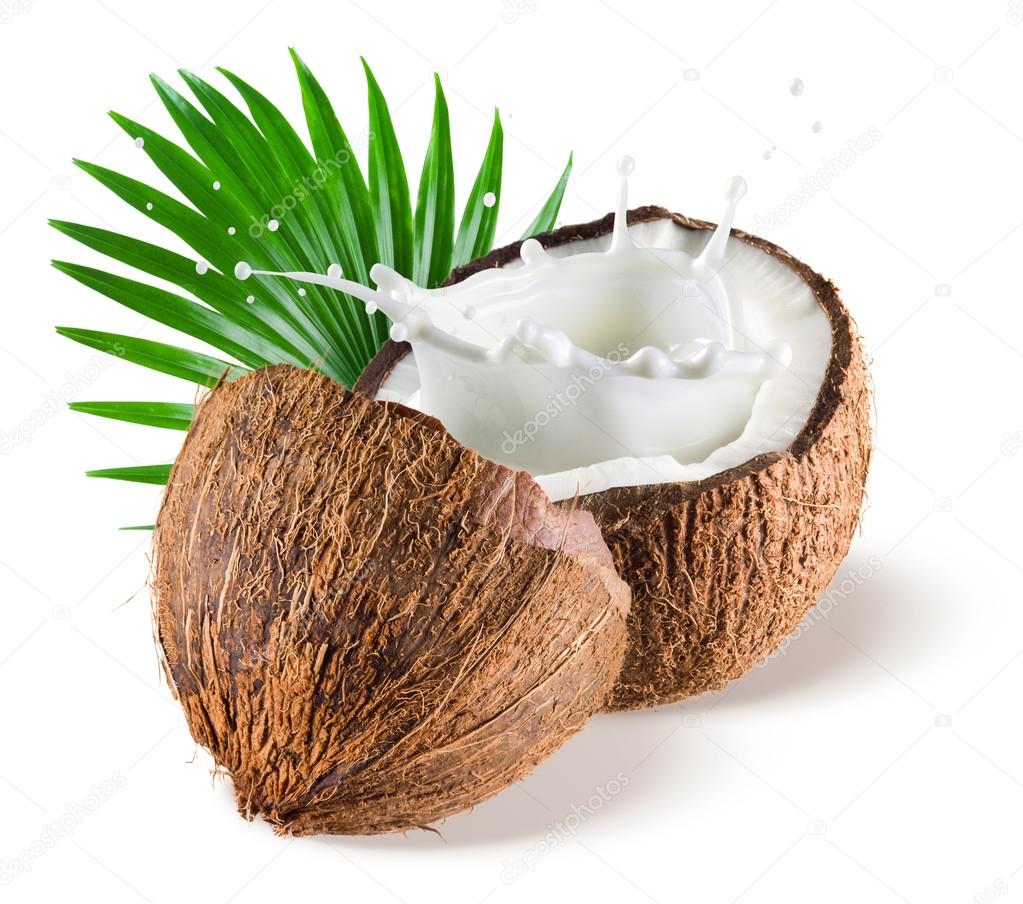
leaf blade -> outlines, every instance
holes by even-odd
[[[432,130],[420,180],[414,224],[415,257],[412,277],[418,285],[430,288],[440,285],[450,272],[453,248],[455,220],[454,205],[454,174],[448,108],[439,77],[435,74],[435,101]]]
[[[194,405],[185,403],[121,401],[69,402],[69,408],[76,412],[142,425],[185,431],[189,428],[195,409]]]
[[[362,59],[368,90],[370,131],[369,152],[369,190],[377,224],[378,249],[381,262],[407,277],[411,277],[413,262],[413,222],[408,184],[403,162],[386,101],[367,62]]]
[[[495,235],[501,191],[503,156],[503,131],[499,111],[495,109],[493,126],[488,144],[475,181],[464,210],[455,244],[452,261],[454,267],[460,266],[491,251]],[[493,205],[486,205],[487,196],[493,194]]]
[[[116,333],[79,328],[58,326],[55,331],[64,337],[104,353],[156,371],[180,378],[207,387],[213,387],[222,379],[233,380],[242,377],[249,369],[207,355],[167,344]]]
[[[332,104],[319,82],[294,48],[289,49],[298,75],[307,125],[315,153],[321,162],[333,162],[337,167],[337,172],[341,185],[341,229],[344,236],[354,228],[365,274],[377,260],[376,226],[373,219],[368,189],[351,144],[336,115]]]
[[[171,292],[131,279],[86,266],[63,261],[52,261],[54,267],[79,282],[138,313],[209,344],[225,352],[247,366],[256,368],[268,365],[275,359],[274,346],[254,334],[249,334],[218,313]]]
[[[149,275],[171,282],[184,289],[245,330],[259,335],[277,349],[282,362],[305,366],[316,356],[315,345],[272,306],[262,305],[258,308],[242,299],[247,289],[239,289],[237,280],[211,269],[201,276],[197,271],[194,260],[149,243],[103,229],[66,221],[50,220],[49,224],[63,234],[100,253],[140,270]]]
[[[172,464],[133,466],[97,469],[86,471],[85,476],[102,479],[110,479],[155,485],[164,485],[168,482]]]
[[[522,235],[523,240],[539,234],[549,232],[554,229],[573,166],[573,154],[570,153],[567,163],[550,195],[530,225]]]

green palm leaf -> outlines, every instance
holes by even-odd
[[[434,287],[440,285],[450,272],[455,221],[454,208],[454,175],[447,104],[439,78],[435,75],[435,106],[432,132],[419,185],[419,193],[414,222],[415,252],[413,278],[421,286]]]
[[[499,112],[495,109],[493,126],[486,151],[464,211],[455,244],[453,256],[453,266],[460,266],[488,252],[492,247],[495,234],[501,189],[503,148],[503,132]]]
[[[314,151],[328,182],[336,189],[338,200],[337,213],[339,224],[346,248],[355,268],[348,273],[351,277],[361,281],[367,278],[370,269],[378,260],[376,229],[368,190],[353,149],[335,113],[332,105],[319,83],[293,48],[291,53],[298,75],[306,118]],[[357,266],[361,255],[362,267]]]
[[[223,378],[236,379],[244,374],[247,369],[207,355],[163,343],[120,334],[68,327],[56,327],[57,333],[79,343],[103,352],[160,372],[181,378],[205,387],[213,387]]]
[[[350,278],[366,284],[371,266],[380,261],[427,286],[439,285],[453,268],[489,251],[496,233],[503,160],[503,130],[496,110],[491,137],[456,231],[454,169],[448,109],[440,81],[436,79],[433,124],[413,211],[406,170],[386,100],[368,64],[363,59],[368,101],[368,168],[365,173],[324,89],[298,54],[292,49],[309,145],[270,99],[233,72],[218,70],[241,98],[242,107],[193,72],[179,72],[194,101],[157,76],[150,77],[155,91],[183,139],[183,144],[114,111],[110,116],[139,146],[178,196],[119,172],[77,159],[75,164],[141,214],[173,234],[191,253],[170,250],[112,230],[60,220],[50,221],[54,228],[92,251],[133,270],[131,277],[74,262],[54,261],[58,270],[136,313],[220,350],[224,358],[130,335],[62,326],[57,333],[98,351],[208,388],[264,365],[285,362],[319,371],[350,387],[387,337],[388,322],[382,313],[367,314],[361,302],[319,285],[300,286],[283,277],[236,278],[235,265],[241,260],[260,270],[325,272],[335,264]],[[194,406],[167,401],[73,402],[75,411],[152,427],[187,430]],[[158,484],[167,481],[169,464],[90,471],[91,476]],[[572,158],[527,233],[548,231],[556,220],[572,164]]]
[[[194,413],[194,405],[181,403],[159,402],[112,402],[69,402],[69,408],[77,412],[144,425],[187,431]]]
[[[371,199],[376,215],[378,246],[380,261],[406,276],[412,276],[413,242],[413,225],[408,185],[403,162],[386,101],[368,64],[363,60],[369,98],[370,139],[369,144],[369,187]]]
[[[253,369],[265,366],[275,358],[274,345],[243,329],[210,309],[168,291],[137,281],[81,265],[53,261],[54,267],[93,289],[151,319],[187,333],[226,352]]]
[[[566,165],[555,187],[534,220],[522,235],[523,239],[554,230],[558,214],[567,186],[573,165],[573,158],[571,153]]]
[[[158,485],[166,485],[173,464],[160,464],[158,465],[134,466],[91,470],[86,472],[86,476],[97,478],[111,479]]]

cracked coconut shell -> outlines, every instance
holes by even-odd
[[[398,405],[371,402],[310,371],[278,365],[220,385],[202,402],[171,475],[156,525],[153,591],[156,630],[166,670],[194,737],[233,779],[239,810],[269,820],[281,834],[389,832],[423,826],[482,801],[528,773],[603,706],[622,662],[629,597],[590,513],[552,505],[528,475],[488,462],[450,437],[438,421]]]
[[[811,609],[844,558],[859,519],[871,449],[869,378],[858,334],[834,284],[773,243],[735,229],[731,236],[760,250],[786,266],[808,285],[831,323],[832,349],[824,380],[807,421],[788,449],[759,455],[740,466],[697,482],[617,488],[582,496],[575,504],[593,513],[612,552],[617,570],[632,588],[628,645],[623,668],[607,708],[631,709],[668,703],[725,686],[775,651]],[[397,362],[411,351],[409,344],[387,342],[367,368],[355,389],[374,398]],[[547,248],[608,235],[613,229],[613,214],[587,224],[567,226],[536,238]],[[450,284],[478,272],[519,260],[520,242],[498,249],[452,273]],[[629,225],[664,218],[691,230],[712,230],[714,225],[655,207],[641,207],[628,213]]]

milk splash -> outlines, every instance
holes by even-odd
[[[748,348],[743,329],[743,306],[729,286],[726,253],[731,225],[747,185],[739,176],[727,182],[723,217],[697,256],[680,250],[639,247],[627,229],[628,178],[635,164],[625,156],[618,163],[620,186],[608,250],[560,256],[532,238],[521,243],[520,262],[479,272],[453,286],[426,290],[379,262],[370,271],[376,290],[341,277],[336,264],[325,274],[253,270],[240,261],[234,275],[283,276],[336,289],[363,301],[369,313],[379,309],[392,320],[391,339],[411,342],[422,387],[418,407],[439,419],[459,441],[493,460],[537,474],[549,474],[613,459],[671,455],[681,464],[698,462],[742,434],[761,386],[789,366],[792,349],[780,340],[761,348]]]

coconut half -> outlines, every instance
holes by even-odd
[[[420,827],[479,802],[524,776],[605,704],[624,656],[629,590],[614,572],[611,555],[590,513],[551,503],[528,475],[490,462],[455,442],[438,421],[398,405],[371,402],[312,372],[279,365],[218,386],[201,404],[171,475],[156,525],[153,588],[155,626],[167,673],[194,737],[232,777],[241,813],[263,816],[282,833],[378,833]]]
[[[734,229],[728,240],[731,277],[745,283],[756,316],[775,318],[782,307],[801,315],[796,354],[783,377],[763,386],[741,434],[697,462],[621,458],[570,471],[538,476],[540,483],[566,506],[578,506],[592,513],[611,549],[618,572],[632,588],[628,646],[622,671],[607,706],[614,710],[663,704],[723,686],[775,651],[811,608],[844,557],[859,519],[871,449],[869,380],[858,335],[834,285],[775,244]],[[410,345],[388,342],[366,369],[355,389],[368,397],[416,404],[419,384]],[[638,246],[650,241],[651,230],[681,249],[703,244],[714,225],[652,206],[628,211],[629,231]],[[614,225],[613,214],[597,221],[561,228],[537,239],[552,255],[563,256],[607,248]],[[453,272],[449,285],[491,268],[519,265],[521,243],[514,243]]]

